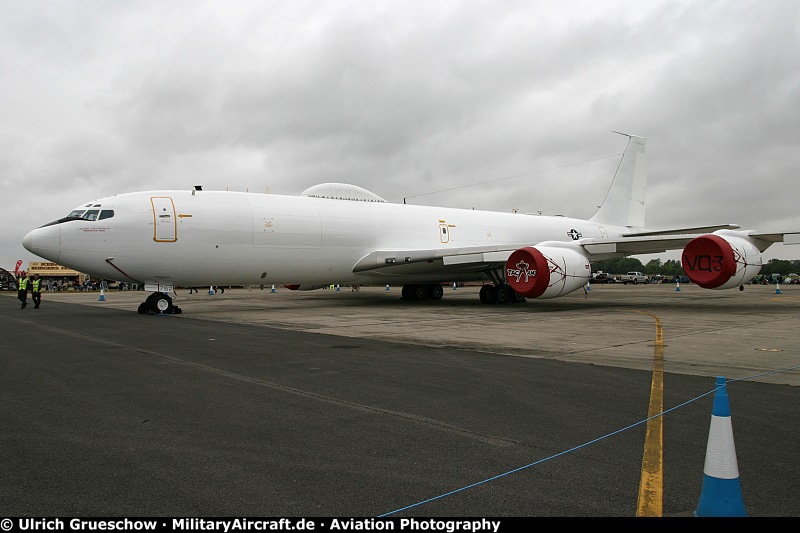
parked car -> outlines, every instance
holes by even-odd
[[[597,272],[594,276],[593,274],[591,281],[594,283],[612,283],[616,282],[616,278],[613,276],[605,272]]]
[[[649,284],[651,280],[641,272],[632,271],[625,274],[627,275],[622,276],[622,280],[623,284],[631,283],[636,284],[640,283]]]

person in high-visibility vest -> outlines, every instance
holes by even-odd
[[[27,294],[29,289],[29,285],[30,279],[27,273],[24,271],[18,283],[18,298],[21,303],[21,309],[26,308],[27,304]]]
[[[42,280],[40,279],[38,274],[34,274],[33,278],[31,281],[31,294],[35,309],[39,309],[41,301]]]

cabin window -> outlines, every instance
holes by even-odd
[[[89,210],[84,213],[82,217],[83,218],[87,220],[92,221],[96,220],[99,212],[99,210],[93,209],[94,210]]]
[[[99,215],[98,220],[102,220],[113,217],[114,215],[114,211],[112,210],[102,210]]]

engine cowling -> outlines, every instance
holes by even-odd
[[[504,277],[513,290],[524,297],[549,299],[568,294],[586,285],[592,271],[587,257],[572,248],[558,246],[558,243],[549,244],[545,243],[534,246],[521,248],[513,252],[506,261]]]
[[[682,252],[682,266],[688,278],[699,286],[708,289],[727,289],[742,285],[759,273],[762,265],[762,259],[761,252],[746,235],[716,232],[698,237],[689,242]]]

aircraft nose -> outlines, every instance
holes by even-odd
[[[22,243],[23,247],[27,250],[31,252],[33,252],[32,248],[33,236],[33,232],[31,231],[23,238]]]
[[[57,225],[36,228],[23,237],[22,244],[25,249],[36,255],[54,262],[58,262],[60,253],[60,233]]]

